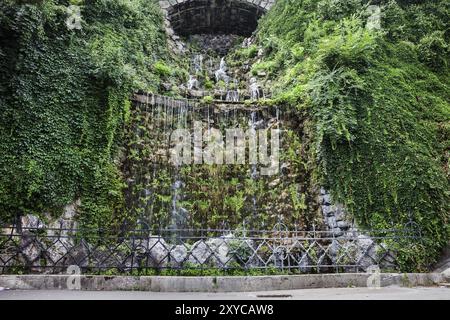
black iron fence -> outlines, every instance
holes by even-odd
[[[146,230],[128,231],[126,235],[108,234],[99,230],[86,236],[86,230],[50,228],[45,227],[23,228],[8,226],[1,229],[0,240],[0,273],[65,273],[69,266],[78,266],[83,273],[106,273],[112,270],[119,273],[140,274],[150,271],[173,270],[204,270],[208,269],[223,270],[271,270],[276,272],[305,273],[338,272],[364,272],[368,267],[376,265],[383,269],[398,270],[397,259],[398,249],[410,243],[421,235],[414,226],[408,225],[401,229],[362,231],[351,229],[343,234],[330,231],[302,230],[288,230],[279,225],[272,230],[259,231],[249,230],[160,230],[153,232]]]

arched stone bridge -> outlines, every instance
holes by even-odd
[[[258,19],[274,4],[275,0],[165,0],[159,2],[162,8],[166,11],[172,27],[175,32],[180,35],[199,34],[204,33],[235,34],[249,36],[256,29]]]

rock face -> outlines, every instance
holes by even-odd
[[[37,271],[40,265],[40,259],[43,247],[39,240],[37,238],[37,234],[46,227],[45,223],[36,216],[29,214],[28,215],[22,216],[21,219],[22,236],[20,239],[20,244],[23,262],[24,263],[29,266],[32,266],[32,270]]]
[[[227,262],[232,258],[228,256],[230,250],[228,244],[227,240],[222,238],[212,238],[214,239],[202,240],[198,241],[192,246],[191,253],[189,257],[189,262],[193,264],[208,264],[212,266],[216,266],[221,267],[226,266]]]
[[[149,239],[148,244],[149,251],[148,252],[149,257],[152,262],[152,266],[157,267],[166,267],[168,262],[170,249],[172,248],[163,238],[158,237]]]
[[[333,234],[333,236],[344,236],[346,232],[352,228],[353,224],[354,223],[350,221],[350,217],[346,213],[345,209],[342,205],[338,204],[333,204],[332,201],[331,196],[325,189],[321,188],[319,197],[319,201],[322,211],[323,217],[325,224],[328,228]]]
[[[275,236],[261,239],[235,237],[231,234],[223,237],[203,238],[193,242],[161,237],[157,235],[151,235],[121,239],[118,243],[89,243],[84,239],[76,241],[74,230],[77,226],[75,219],[79,202],[66,206],[63,213],[58,219],[42,219],[33,215],[26,215],[21,218],[22,230],[20,234],[13,232],[20,240],[17,246],[11,241],[0,253],[0,272],[7,270],[8,266],[27,266],[29,270],[41,273],[50,272],[64,273],[69,264],[92,270],[107,270],[113,268],[123,271],[144,267],[160,269],[171,268],[226,268],[233,267],[250,268],[295,266],[300,272],[309,272],[318,265],[341,266],[346,272],[363,271],[373,265],[389,267],[394,265],[395,255],[382,244],[376,242],[371,237],[360,232],[347,218],[343,206],[332,204],[330,195],[322,189],[320,197],[324,220],[328,228],[324,239],[306,238],[292,239]]]
[[[177,245],[173,247],[170,253],[170,255],[172,262],[175,266],[180,266],[186,261],[188,254],[188,250],[185,245]]]
[[[65,207],[63,213],[60,217],[55,220],[51,221],[48,225],[49,229],[53,229],[55,230],[49,230],[50,235],[54,235],[58,234],[66,237],[71,229],[77,229],[78,226],[75,220],[75,217],[77,213],[78,207],[82,204],[78,199],[76,202]]]
[[[27,215],[21,217],[21,223],[22,229],[23,229],[28,232],[32,232],[37,231],[40,229],[44,228],[45,226],[44,222],[40,220],[37,216],[31,214],[27,214]]]
[[[375,260],[376,256],[375,249],[375,243],[368,237],[363,235],[359,235],[355,240],[349,241],[342,239],[334,239],[330,247],[331,258],[333,263],[339,265],[351,265],[356,263],[364,269],[372,265],[376,264]],[[352,267],[349,267],[349,268],[351,272]]]
[[[167,36],[169,48],[176,54],[184,54],[187,50],[185,43],[180,39],[180,35],[185,36],[190,35],[196,37],[202,35],[199,43],[201,48],[204,44],[221,55],[225,55],[233,44],[238,35],[250,36],[256,28],[258,19],[274,4],[275,0],[264,0],[260,1],[244,0],[217,1],[191,0],[163,0],[159,2],[163,12],[165,29]]]
[[[189,42],[195,42],[198,46],[201,51],[206,52],[210,50],[214,51],[216,53],[221,56],[226,55],[229,51],[237,42],[240,38],[239,36],[231,34],[194,34],[189,37]]]
[[[323,187],[320,191],[319,200],[322,210],[324,220],[329,229],[334,231],[336,234],[343,235],[345,231],[349,230],[352,226],[352,222],[349,221],[350,217],[348,217],[343,206],[338,204],[332,204],[331,196]]]
[[[434,267],[434,272],[444,272],[448,274],[447,277],[450,277],[450,242],[446,245],[448,246],[444,249],[438,262]]]
[[[9,234],[14,239],[20,239],[19,246],[3,248],[6,254],[2,252],[0,264],[6,265],[19,265],[31,267],[32,271],[46,272],[45,268],[42,268],[41,259],[46,260],[46,265],[55,266],[67,264],[68,253],[76,250],[73,238],[70,235],[76,227],[75,216],[81,202],[77,201],[63,208],[63,213],[58,219],[52,219],[49,215],[44,219],[50,222],[47,223],[42,219],[35,215],[29,214],[22,216],[20,220],[20,226],[17,230],[11,226]]]
[[[342,205],[332,203],[331,195],[322,188],[320,191],[319,200],[322,210],[324,222],[330,232],[330,238],[333,238],[329,251],[332,264],[341,265],[356,265],[360,269],[365,270],[369,267],[375,265],[386,268],[393,267],[395,258],[394,253],[389,251],[383,244],[378,244],[369,236],[362,233],[350,219]],[[353,267],[344,267],[348,271],[358,271]]]

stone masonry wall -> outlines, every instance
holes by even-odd
[[[169,45],[175,53],[183,53],[185,49],[184,45],[180,40],[179,35],[203,34],[207,33],[212,34],[235,34],[247,36],[251,35],[256,28],[258,19],[274,4],[275,0],[164,0],[159,2],[165,17],[165,25],[169,40]]]

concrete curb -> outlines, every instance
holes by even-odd
[[[357,287],[367,287],[369,274],[318,274],[316,275],[270,276],[208,277],[174,277],[152,276],[97,276],[83,275],[79,276],[81,286],[79,290],[96,291],[140,291],[163,292],[239,292],[262,291],[308,289],[313,288],[334,288]],[[67,284],[77,276],[66,275],[0,275],[0,287],[18,290],[68,290]],[[395,273],[381,274],[381,287],[396,285],[403,287],[432,286],[448,281],[447,277],[442,273],[401,274]]]

